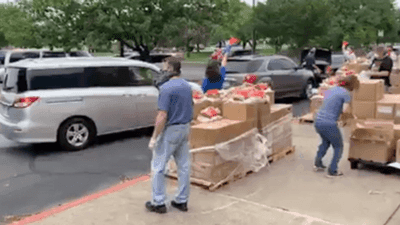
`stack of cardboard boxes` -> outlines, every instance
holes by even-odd
[[[400,73],[399,69],[393,69],[391,75],[390,74],[390,79],[391,87],[389,89],[389,93],[394,94],[400,94]]]
[[[284,150],[285,148],[292,147],[292,138],[291,125],[292,105],[274,104],[274,91],[268,90],[265,94],[269,97],[259,101],[226,101],[215,98],[214,101],[204,100],[196,100],[194,107],[195,120],[200,111],[209,106],[213,106],[219,108],[222,112],[223,119],[211,122],[203,123],[192,123],[191,129],[190,140],[192,167],[191,179],[199,181],[211,183],[215,185],[222,180],[234,173],[239,173],[240,162],[229,161],[223,160],[216,150],[215,146],[222,143],[226,143],[246,133],[256,132],[252,136],[260,133],[268,138],[268,145],[274,154]],[[170,167],[172,174],[176,169],[176,165],[171,161]]]

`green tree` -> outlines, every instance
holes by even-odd
[[[38,47],[37,36],[37,31],[35,28],[34,23],[31,17],[27,14],[19,7],[17,5],[9,4],[0,4],[0,45],[12,45],[16,47]]]

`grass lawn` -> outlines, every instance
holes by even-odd
[[[262,49],[261,52],[259,49],[260,54],[268,56],[268,55],[272,55],[275,54],[275,50],[273,49],[268,49],[270,48],[266,49]]]
[[[186,52],[185,57],[184,63],[185,62],[204,63],[206,64],[208,62],[209,58],[212,53],[213,52],[202,52],[196,53],[198,52],[193,52],[189,55],[191,56],[189,58]]]

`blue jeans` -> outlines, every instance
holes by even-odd
[[[190,166],[189,145],[188,138],[190,130],[190,123],[188,124],[167,126],[157,141],[153,154],[152,165],[152,203],[155,205],[161,205],[165,204],[166,197],[165,192],[165,178],[164,171],[169,160],[173,155],[177,166],[179,187],[176,195],[175,202],[180,203],[184,203],[188,201],[190,184]]]
[[[343,141],[341,133],[336,123],[321,122],[317,120],[315,124],[315,128],[318,133],[322,138],[322,142],[319,147],[315,160],[315,166],[322,166],[322,159],[326,154],[328,149],[332,144],[334,151],[334,155],[330,166],[328,172],[332,174],[337,172],[338,164],[342,156],[343,150]]]

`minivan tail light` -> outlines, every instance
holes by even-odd
[[[13,107],[18,108],[24,108],[28,107],[35,102],[39,100],[39,97],[22,97],[24,98],[20,98],[16,99],[13,105]]]

